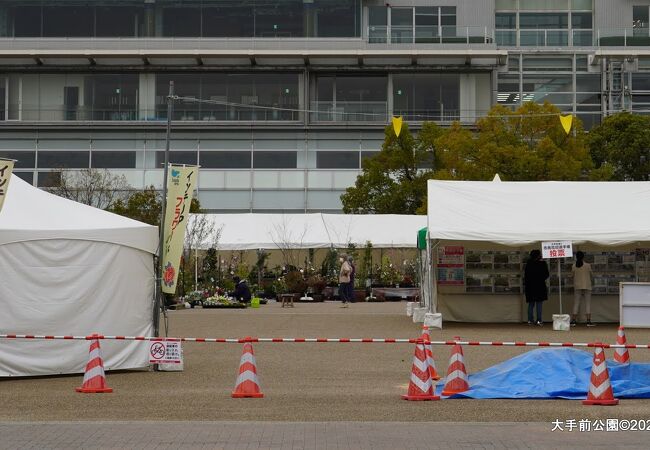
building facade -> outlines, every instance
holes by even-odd
[[[415,130],[425,119],[446,125],[456,120],[470,124],[497,103],[515,108],[527,101],[549,101],[581,118],[587,128],[599,123],[605,115],[624,110],[647,114],[650,110],[650,0],[393,0],[147,0],[0,0],[0,156],[18,159],[16,175],[42,188],[56,182],[53,169],[107,168],[126,177],[132,187],[161,186],[169,82],[173,80],[179,100],[174,103],[171,162],[202,165],[198,190],[203,208],[218,212],[341,211],[340,195],[353,184],[364,158],[380,150],[385,127],[393,115],[401,115]]]

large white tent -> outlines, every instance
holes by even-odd
[[[353,215],[313,213],[311,214],[226,214],[192,215],[188,225],[188,235],[192,236],[202,220],[207,222],[202,225],[209,231],[192,245],[202,250],[215,246],[216,234],[220,229],[217,248],[224,250],[276,249],[281,248],[343,248],[352,243],[362,248],[369,240],[374,248],[416,248],[418,230],[426,226],[426,216],[400,215]]]
[[[153,255],[157,248],[157,228],[46,193],[13,176],[10,182],[5,202],[0,217],[0,334],[86,335],[96,333],[115,335],[149,335],[152,331],[154,280]],[[82,372],[88,359],[88,341],[18,341],[0,340],[0,376],[24,376]],[[147,349],[141,342],[114,342],[102,341],[105,368],[122,369],[148,366]]]
[[[483,245],[491,243],[520,248],[538,248],[541,241],[569,240],[576,244],[612,247],[627,245],[646,246],[650,239],[650,182],[482,182],[429,180],[428,185],[428,228],[429,238],[434,246],[450,242]],[[456,320],[468,320],[470,313],[486,320],[496,316],[510,320],[520,320],[519,311],[508,299],[494,297],[493,302],[485,297],[483,301],[443,295],[443,313]],[[439,306],[435,297],[431,303],[434,310]]]

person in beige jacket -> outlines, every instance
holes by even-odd
[[[571,319],[571,326],[575,326],[577,323],[577,316],[579,312],[583,298],[584,300],[585,309],[588,327],[595,326],[591,321],[591,298],[592,284],[591,280],[592,274],[591,264],[584,262],[585,253],[579,250],[576,254],[576,261],[572,267],[572,270],[574,282],[574,298],[573,313]]]
[[[342,303],[341,307],[348,308],[350,299],[349,296],[349,287],[351,280],[351,273],[352,269],[347,259],[347,255],[341,255],[339,261],[341,264],[339,275],[339,295],[341,299]]]

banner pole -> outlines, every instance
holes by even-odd
[[[173,112],[174,81],[172,79],[169,84],[169,93],[167,97],[167,116],[166,137],[164,157],[163,179],[160,220],[160,227],[158,259],[158,273],[157,294],[153,313],[154,335],[159,337],[160,325],[160,311],[163,304],[162,282],[163,276],[163,264],[164,228],[166,204],[169,160],[171,123]]]

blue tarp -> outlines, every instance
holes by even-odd
[[[593,354],[573,348],[544,348],[528,352],[469,376],[470,390],[449,398],[502,399],[549,399],[553,398],[572,399],[585,399],[589,385],[593,358]],[[607,364],[614,393],[616,398],[650,398],[650,363],[639,363],[621,364],[609,359]],[[444,385],[444,379],[437,383],[436,391],[439,395]],[[605,349],[611,355],[613,350]]]

